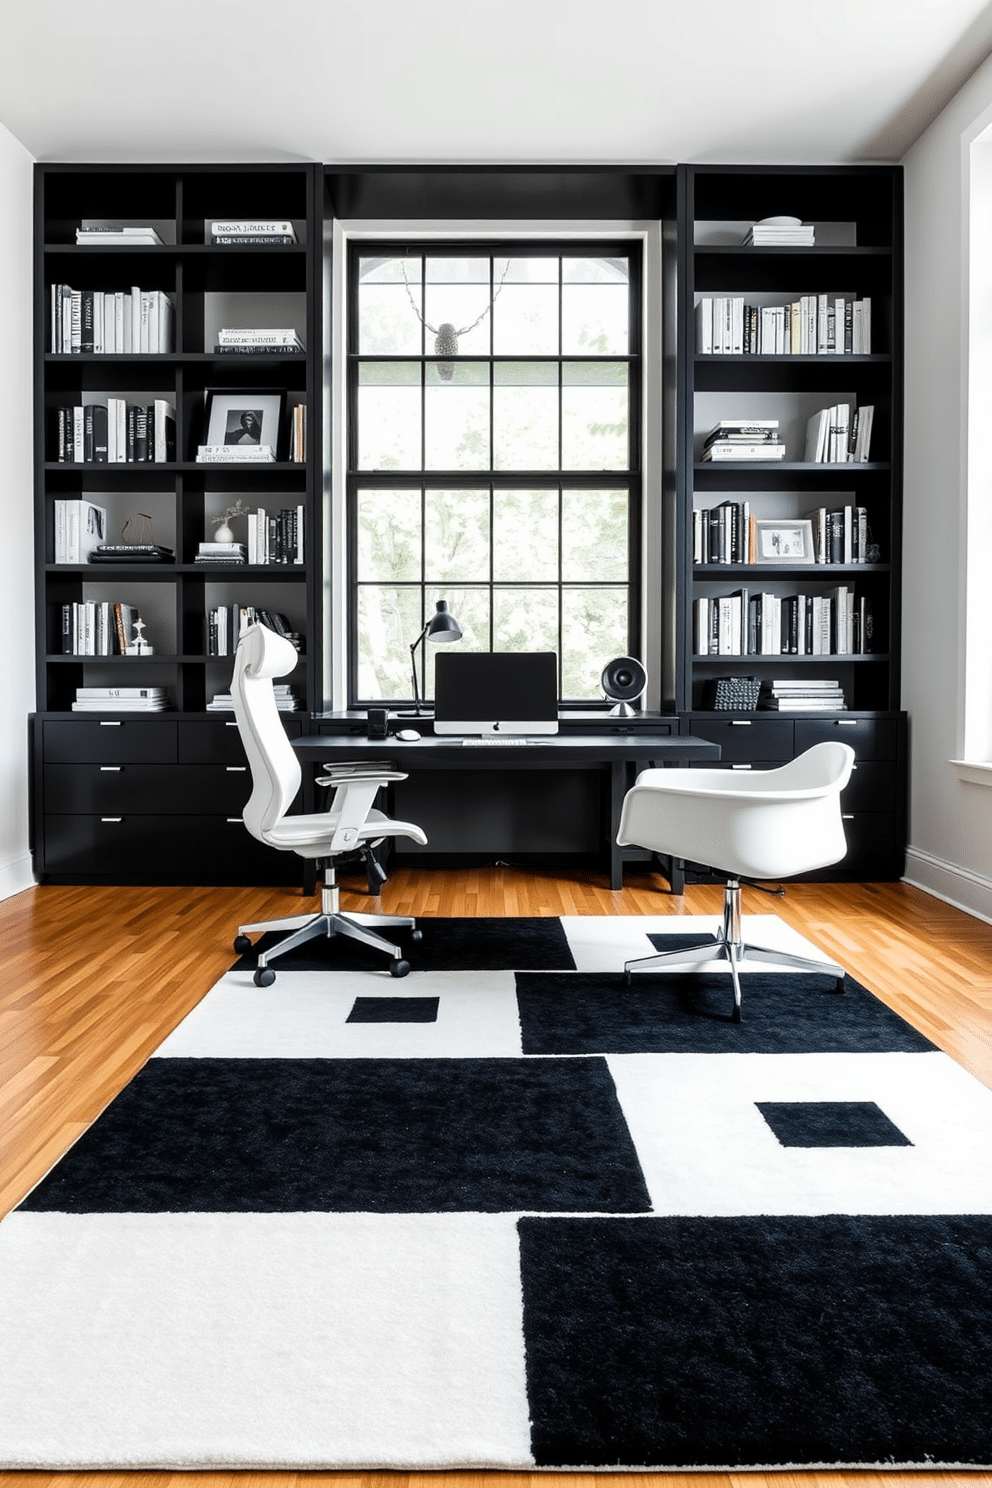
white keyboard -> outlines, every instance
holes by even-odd
[[[520,736],[493,736],[470,737],[461,739],[462,745],[466,747],[506,747],[510,746],[527,747],[532,741],[528,738]]]

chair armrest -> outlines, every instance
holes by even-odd
[[[337,785],[350,781],[361,781],[366,782],[377,781],[381,784],[408,778],[406,772],[400,771],[391,761],[373,762],[343,762],[325,764],[321,767],[326,773],[315,780],[317,784],[323,786]]]

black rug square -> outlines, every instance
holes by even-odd
[[[621,973],[578,973],[568,977],[522,972],[515,978],[525,1054],[572,1054],[658,1052],[713,1053],[915,1052],[933,1049],[932,1044],[860,984],[847,976],[844,995],[834,993],[835,978],[814,974],[748,973],[742,977],[742,1023],[732,1024],[733,990],[728,972],[637,973],[628,987]]]
[[[526,1356],[533,1448],[538,1466],[753,1467],[769,1464],[988,1464],[992,1459],[992,1216],[831,1217],[522,1219],[520,1223]]]
[[[409,930],[384,929],[385,939],[401,946],[413,971],[548,970],[574,970],[575,965],[561,921],[556,917],[515,917],[499,918],[423,917],[417,922],[423,938],[418,942],[411,941]],[[285,971],[384,970],[388,965],[388,956],[358,942],[339,936],[311,941],[271,963],[278,975]],[[236,961],[231,970],[254,970],[259,952],[272,949],[283,936],[275,932],[266,932],[248,953]]]
[[[439,1003],[439,997],[357,997],[345,1023],[425,1023],[436,1022]]]
[[[757,1107],[782,1146],[800,1148],[906,1146],[914,1145],[874,1101],[823,1101],[813,1102],[793,1101],[789,1102],[756,1102]]]
[[[604,1060],[444,1059],[365,1059],[343,1060],[173,1058],[151,1060],[24,1202],[22,1209],[68,1212],[501,1212],[518,1210],[641,1213],[650,1209],[650,1200],[607,1064]]]

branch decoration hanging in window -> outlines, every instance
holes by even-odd
[[[425,329],[435,335],[434,348],[435,354],[442,359],[438,364],[438,373],[443,380],[451,381],[454,369],[451,359],[459,354],[459,338],[477,327],[491,310],[501,290],[510,266],[508,257],[498,284],[493,291],[489,301],[475,321],[457,330],[453,323],[445,321],[436,327],[428,322],[418,307],[407,278],[405,262],[402,266],[404,282],[412,308]]]

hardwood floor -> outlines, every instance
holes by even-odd
[[[134,1074],[160,1042],[230,965],[232,936],[239,922],[302,912],[311,903],[289,890],[71,887],[38,886],[0,904],[0,1215],[9,1212]],[[790,885],[783,900],[744,889],[744,914],[776,913],[815,943],[992,1089],[992,928],[906,885]],[[992,1472],[813,1472],[787,1473],[637,1474],[421,1473],[0,1473],[0,1488],[532,1488],[855,1488],[958,1484],[992,1488]],[[561,878],[551,873],[493,870],[394,871],[379,900],[345,890],[343,906],[423,916],[718,914],[722,892],[715,886],[692,886],[682,898],[669,895],[664,879],[630,873],[623,891],[610,891],[595,874]]]

